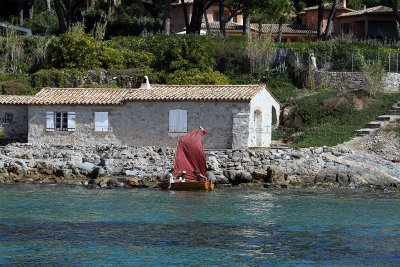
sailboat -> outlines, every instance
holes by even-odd
[[[170,183],[168,181],[159,183],[159,187],[163,189],[176,190],[214,190],[214,183],[206,178],[206,164],[204,147],[202,140],[202,136],[207,132],[201,127],[194,130],[179,138],[174,161],[174,169],[173,173],[174,177],[182,176],[182,173],[186,173],[185,181]]]

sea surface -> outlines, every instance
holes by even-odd
[[[76,187],[28,185],[1,185],[0,190],[0,265],[25,266],[400,266],[400,193],[378,193],[351,191],[295,191],[289,190],[263,191],[223,189],[212,192],[176,192],[146,189],[92,190]]]

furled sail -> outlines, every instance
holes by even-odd
[[[178,142],[174,163],[174,176],[179,176],[183,171],[187,171],[186,172],[187,179],[193,180],[197,179],[193,173],[196,171],[206,177],[206,166],[205,153],[202,141],[202,135],[207,132],[201,128],[192,131],[181,137]]]

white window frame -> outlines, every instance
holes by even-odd
[[[110,130],[109,127],[109,112],[95,112],[94,115],[94,131],[97,132],[106,132]]]
[[[46,131],[67,131],[71,132],[75,131],[76,127],[76,124],[75,119],[76,115],[75,112],[59,111],[47,111],[46,114]]]
[[[174,110],[169,110],[169,132],[172,133],[187,133],[188,131],[188,123],[187,110],[181,109],[172,109]]]

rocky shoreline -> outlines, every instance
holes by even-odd
[[[397,140],[387,131],[381,131],[362,139],[355,139],[350,142],[334,147],[323,147],[296,149],[291,148],[283,149],[234,150],[206,151],[208,169],[216,179],[217,187],[262,188],[360,188],[382,189],[393,191],[400,191],[400,146]],[[25,183],[78,185],[90,188],[128,188],[137,187],[154,188],[163,178],[165,173],[173,164],[174,149],[170,148],[113,146],[78,146],[67,145],[61,146],[35,145],[14,143],[0,149],[0,183],[6,184]]]

